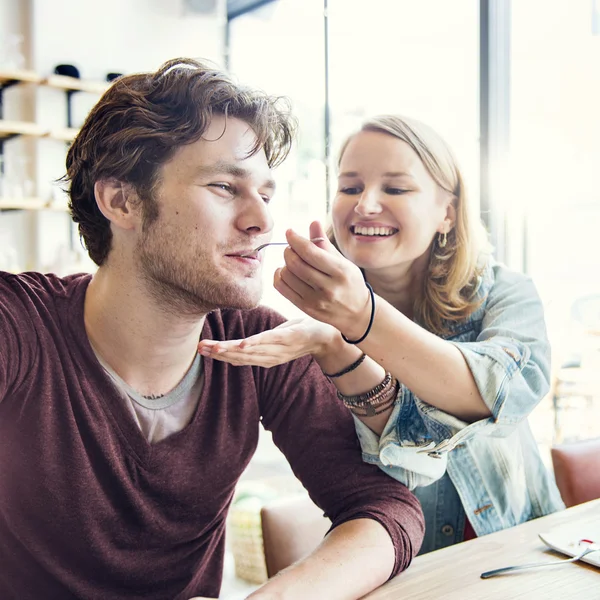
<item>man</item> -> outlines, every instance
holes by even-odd
[[[0,276],[0,593],[2,599],[186,600],[193,596],[218,597],[222,575],[226,513],[237,481],[256,449],[259,421],[268,429],[313,499],[334,522],[331,530],[314,554],[267,582],[251,598],[329,599],[359,598],[406,567],[420,546],[423,533],[422,513],[414,496],[400,484],[362,461],[352,421],[315,363],[305,358],[276,368],[236,367],[199,356],[198,339],[242,338],[279,324],[283,319],[265,308],[255,308],[260,298],[260,258],[245,256],[269,238],[272,226],[268,205],[275,189],[270,170],[287,155],[292,137],[292,121],[278,100],[238,85],[222,73],[190,59],[166,62],[157,72],[134,75],[117,80],[93,109],[66,157],[71,212],[98,272],[62,278],[34,273]]]

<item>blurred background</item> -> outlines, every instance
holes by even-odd
[[[32,269],[62,274],[93,270],[67,213],[65,195],[55,181],[63,175],[67,146],[113,74],[155,69],[166,59],[181,56],[201,57],[229,70],[241,81],[290,98],[300,123],[300,136],[289,160],[275,172],[279,191],[271,204],[276,224],[274,239],[280,239],[289,226],[304,234],[313,219],[326,221],[335,180],[336,155],[343,140],[368,116],[389,111],[422,119],[440,132],[454,149],[466,176],[471,200],[488,229],[499,260],[533,277],[543,299],[553,350],[553,387],[529,419],[545,456],[552,443],[600,436],[600,257],[598,237],[600,223],[600,0],[369,0],[103,0],[0,0],[0,269],[17,272]],[[247,480],[258,481],[286,471],[283,460],[265,435]],[[275,248],[266,254],[264,302],[290,317],[297,312],[271,288],[272,272],[282,261]]]

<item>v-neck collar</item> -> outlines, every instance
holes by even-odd
[[[101,407],[125,446],[140,465],[146,468],[151,468],[153,464],[162,463],[162,458],[168,454],[173,446],[177,445],[193,430],[208,400],[213,363],[209,357],[203,357],[204,383],[197,406],[190,421],[184,428],[162,440],[152,443],[147,440],[129,412],[117,388],[98,360],[89,340],[85,326],[84,307],[86,292],[92,276],[82,278],[72,299],[71,314],[73,318],[67,327],[77,342],[74,346],[82,352],[82,362],[84,375],[88,364],[97,374],[95,378],[104,393],[99,394]],[[212,336],[208,316],[204,323],[200,339]]]

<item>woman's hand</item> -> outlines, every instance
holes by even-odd
[[[255,335],[242,340],[217,341],[213,340],[202,340],[198,346],[200,354],[235,365],[249,365],[265,367],[270,367],[285,363],[308,354],[312,355],[318,358],[328,353],[335,342],[340,339],[340,334],[335,328],[325,323],[306,317],[286,322],[273,329]]]
[[[324,238],[324,241],[312,242],[290,230],[285,233],[289,246],[284,252],[286,266],[276,271],[274,278],[274,287],[286,298],[308,315],[318,320],[333,326],[351,339],[359,338],[366,329],[370,315],[370,296],[360,269],[350,261],[343,257],[326,237],[324,230],[319,222],[313,222],[310,227],[310,238]]]

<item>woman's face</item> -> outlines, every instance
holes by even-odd
[[[340,164],[337,193],[333,205],[333,224],[336,240],[343,254],[362,269],[388,270],[398,267],[405,269],[428,252],[432,240],[438,232],[449,231],[454,219],[454,211],[451,194],[440,188],[433,179],[412,148],[406,143],[391,135],[379,132],[361,131],[352,138],[345,149]]]

